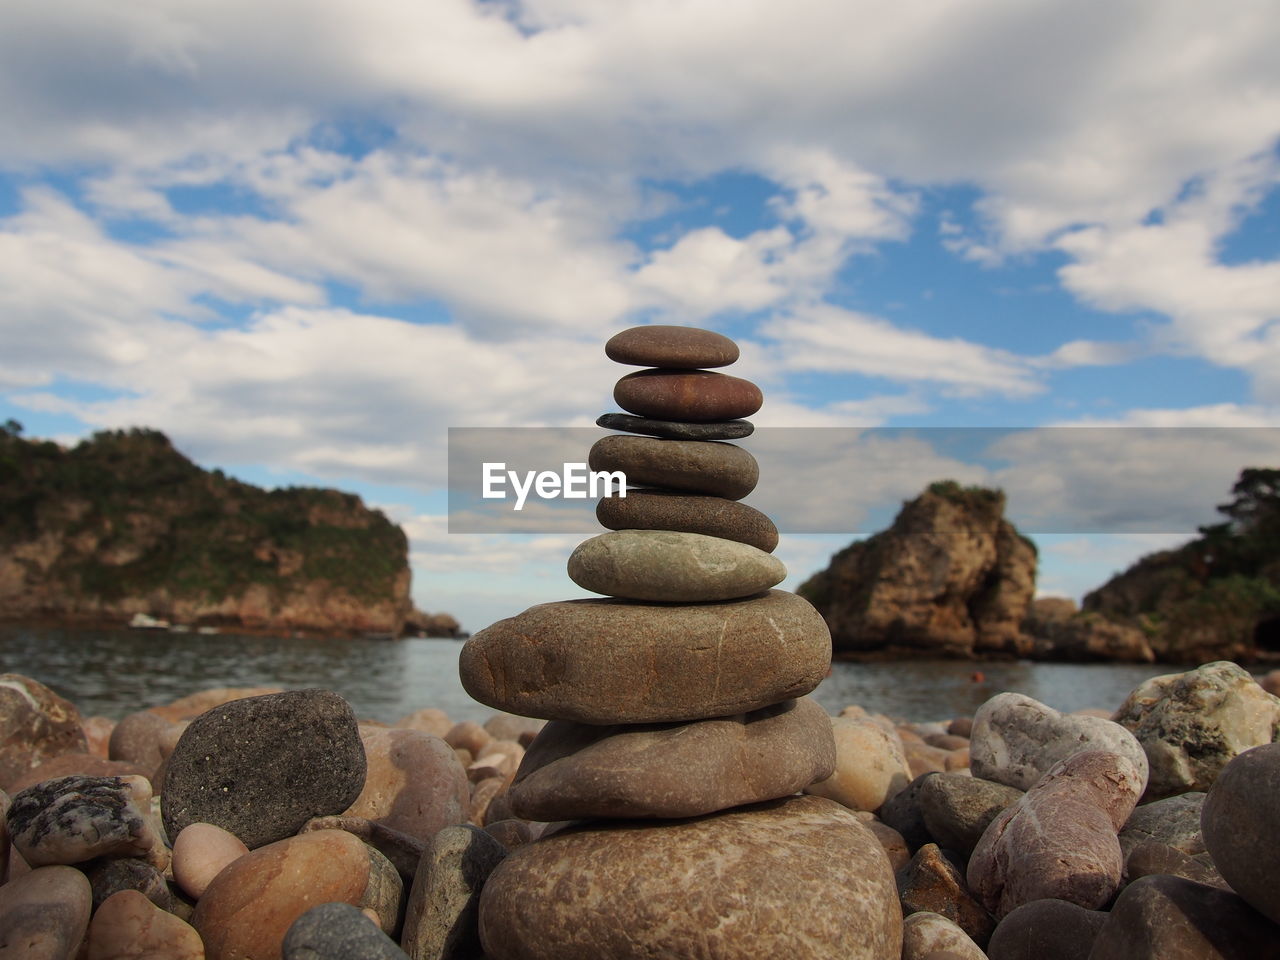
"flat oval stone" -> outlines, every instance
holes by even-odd
[[[1276,881],[1280,874],[1280,855],[1276,843],[1280,820],[1280,743],[1271,743],[1245,751],[1229,762],[1218,776],[1204,801],[1201,813],[1201,831],[1205,845],[1220,873],[1230,886],[1254,908],[1275,922],[1280,922],[1280,892]]]
[[[70,776],[42,782],[13,796],[7,819],[13,845],[31,866],[81,863],[101,856],[152,857],[161,855],[164,846],[150,819],[151,786],[145,777],[94,777]]]
[[[161,798],[162,815],[167,836],[176,837],[189,823],[210,822],[238,836],[251,849],[291,836],[311,817],[341,814],[359,797],[366,776],[366,760],[355,717],[346,701],[333,691],[310,689],[233,700],[199,715],[184,731],[168,761]]]
[[[685,531],[744,543],[770,554],[778,544],[778,529],[765,514],[745,504],[721,497],[689,495],[669,491],[636,489],[628,491],[626,497],[604,497],[597,503],[596,518],[605,527],[615,530],[631,529]]]
[[[761,597],[714,604],[651,604],[614,600],[574,600],[538,605],[478,632],[464,644],[458,665],[463,686],[473,698],[494,708],[530,716],[598,724],[688,721],[748,712],[811,692],[825,676],[830,662],[830,636],[824,620],[805,599],[773,589]]]
[[[802,698],[741,715],[679,724],[596,726],[560,721],[549,722],[532,744],[508,792],[516,816],[540,822],[595,818],[681,818],[783,797],[829,775],[836,759],[827,713],[811,699]]]
[[[363,788],[346,812],[348,816],[364,818],[426,842],[443,827],[464,822],[467,818],[469,791],[466,773],[453,750],[443,739],[424,732],[401,729],[366,728],[360,733],[369,767]]]
[[[592,471],[624,471],[629,485],[663,487],[691,493],[706,494],[737,501],[745,497],[754,490],[759,478],[759,467],[754,457],[744,449],[728,443],[684,441],[632,436],[612,435],[599,439],[589,451],[588,462]]]
[[[136,960],[140,958],[164,957],[168,960],[205,960],[204,946],[196,930],[179,918],[159,908],[139,891],[123,890],[108,897],[96,911],[89,928],[87,960]]]
[[[494,960],[594,960],[606,957],[706,957],[718,960],[757,960],[769,956],[812,960],[900,960],[903,919],[887,858],[875,836],[850,812],[831,801],[812,797],[795,797],[690,820],[630,821],[565,829],[513,850],[485,883],[480,905],[480,934],[486,955]]]
[[[746,417],[756,413],[763,404],[763,395],[755,384],[740,378],[703,370],[681,370],[657,369],[640,371],[624,376],[615,385],[613,396],[616,403],[628,412],[644,417],[675,421],[718,422]]]
[[[571,579],[584,589],[612,597],[663,602],[704,602],[728,600],[751,596],[776,585],[786,577],[786,568],[778,558],[746,544],[701,534],[661,530],[624,530],[598,535],[579,544],[568,559],[567,570]]]
[[[88,751],[87,740],[81,725],[82,718],[75,706],[38,681],[16,673],[0,673],[0,787],[8,789],[17,777],[47,759],[64,753]]]
[[[39,867],[0,886],[0,956],[8,960],[70,960],[76,955],[89,923],[91,907],[90,883],[81,872],[70,866],[54,865]]]
[[[191,898],[198,900],[218,873],[228,865],[249,852],[247,846],[235,835],[215,825],[206,823],[193,823],[184,828],[173,841],[172,869],[176,883]]]
[[[616,334],[605,343],[605,354],[616,362],[630,365],[692,369],[724,366],[734,363],[739,357],[739,348],[731,339],[709,330],[683,326],[655,324],[633,327]]]
[[[597,418],[596,424],[605,428],[669,439],[704,441],[741,439],[754,433],[754,425],[748,421],[739,419],[720,422],[690,422],[662,420],[620,413],[606,413]]]

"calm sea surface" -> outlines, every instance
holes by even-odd
[[[494,711],[468,698],[458,680],[457,661],[462,644],[453,640],[411,639],[395,641],[309,640],[251,637],[226,634],[211,636],[132,630],[72,630],[0,626],[0,672],[15,672],[36,678],[76,704],[83,714],[118,718],[134,710],[165,703],[202,689],[225,686],[325,687],[341,693],[362,717],[390,722],[415,709],[431,706],[443,709],[454,719],[483,721]],[[837,663],[813,696],[831,713],[851,703],[901,719],[934,720],[970,713],[998,691],[1019,691],[1063,711],[1095,706],[1114,710],[1132,688],[1146,678],[1186,668],[1163,666],[936,661],[917,660],[874,664]]]

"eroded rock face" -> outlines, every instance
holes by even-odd
[[[0,788],[8,789],[15,780],[29,769],[54,756],[70,752],[87,753],[88,745],[82,726],[82,719],[75,706],[36,680],[14,673],[0,674]]]
[[[837,652],[891,650],[968,656],[978,652],[999,651],[1024,654],[1032,649],[1032,639],[1021,631],[1034,594],[1036,551],[1003,517],[1004,497],[995,490],[964,490],[954,484],[937,484],[903,507],[890,529],[849,546],[834,557],[830,566],[807,581],[798,591],[813,602],[829,623]]]
[[[1008,692],[997,695],[983,704],[975,714],[970,741],[970,768],[975,776],[1028,791],[1055,764],[1075,754],[1093,750],[1114,753],[1127,758],[1139,772],[1145,789],[1147,776],[1147,757],[1142,747],[1130,732],[1117,723],[1096,717],[1065,714],[1022,694]]]
[[[1143,747],[1150,762],[1150,782],[1144,799],[1152,800],[1192,791],[1207,791],[1227,763],[1245,750],[1272,742],[1280,731],[1280,700],[1262,690],[1249,673],[1234,663],[1219,660],[1185,673],[1155,677],[1136,688],[1116,712],[1113,719],[1131,731]]]
[[[634,822],[567,829],[512,851],[490,877],[481,896],[480,932],[486,955],[496,960],[593,960],[603,957],[648,956],[702,956],[728,960],[786,957],[798,960],[899,960],[902,918],[889,865],[880,844],[852,813],[824,798],[798,797],[684,821]]]
[[[1201,830],[1204,842],[1218,870],[1230,886],[1255,909],[1280,924],[1280,851],[1277,847],[1277,838],[1280,834],[1280,742],[1249,749],[1227,764],[1207,794],[1201,814]]]
[[[775,799],[796,792],[829,774],[834,764],[836,750],[827,713],[812,700],[803,698],[738,716],[718,718],[686,724],[595,726],[556,721],[547,725],[530,748],[508,792],[513,811],[524,819],[547,822],[596,817],[638,818],[695,816],[739,805]]]

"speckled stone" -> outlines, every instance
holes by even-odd
[[[72,960],[76,955],[90,920],[91,894],[89,883],[82,873],[70,866],[54,865],[37,868],[0,886],[0,959],[5,960]]]
[[[1011,912],[1000,922],[985,949],[989,960],[1087,960],[1097,935],[1108,916],[1106,912],[1087,909],[1066,901],[1055,899],[1040,899],[1024,904]]]
[[[289,929],[282,944],[282,960],[406,960],[406,953],[358,908],[347,903],[331,902],[313,907],[300,916]]]
[[[176,907],[174,895],[163,873],[154,865],[142,859],[133,857],[103,857],[79,866],[91,884],[93,908],[95,912],[110,897],[122,891],[132,891],[142,895],[161,910],[172,912]]]
[[[1280,850],[1276,842],[1280,832],[1280,743],[1272,743],[1244,751],[1226,765],[1208,792],[1201,814],[1201,829],[1203,840],[1219,871],[1228,884],[1255,909],[1280,924]]]
[[[960,960],[988,960],[987,956],[977,944],[956,924],[942,915],[926,911],[920,911],[907,916],[903,925],[903,945],[902,960],[925,960],[936,957],[940,953],[945,953]]]
[[[996,924],[989,912],[971,893],[958,866],[950,861],[936,844],[930,843],[921,847],[906,866],[897,872],[896,881],[903,914],[908,915],[922,911],[939,914],[954,923],[979,946],[986,944]]]
[[[754,457],[739,446],[722,442],[698,442],[612,434],[598,440],[589,451],[588,462],[592,471],[623,471],[629,485],[668,488],[684,492],[717,496],[736,501],[745,497],[754,490],[759,478],[759,467]]]
[[[630,365],[690,369],[726,366],[735,362],[739,356],[738,346],[729,338],[709,330],[685,326],[653,324],[629,328],[614,335],[605,344],[605,355],[616,362]]]
[[[82,718],[75,706],[36,680],[14,673],[0,674],[0,787],[9,790],[13,781],[32,767],[51,757],[70,752],[88,753],[87,740],[81,725]]]
[[[426,849],[416,871],[406,913],[402,943],[412,960],[449,960],[483,956],[479,938],[478,915],[481,891],[491,873],[507,854],[505,847],[488,833],[469,825],[447,827],[436,835]]]
[[[656,419],[621,413],[606,413],[597,418],[596,424],[605,428],[670,439],[705,441],[742,439],[754,433],[754,425],[748,421],[740,419],[717,422],[687,422]]]
[[[700,370],[655,369],[639,371],[622,377],[615,385],[613,396],[616,403],[630,413],[649,418],[691,422],[720,422],[748,417],[757,412],[763,403],[762,393],[754,383],[724,374]]]
[[[596,518],[604,526],[613,530],[639,529],[685,531],[746,543],[769,554],[777,547],[778,529],[765,514],[745,504],[720,497],[692,495],[660,490],[630,489],[625,497],[604,497],[597,503]]]
[[[901,949],[901,915],[890,869],[880,844],[853,814],[831,801],[813,797],[798,797],[689,820],[625,822],[621,825],[571,827],[512,851],[488,879],[481,898],[479,932],[490,960],[598,960],[603,957],[701,956],[732,960],[784,957],[800,960],[899,960]]]
[[[238,836],[251,849],[292,835],[311,817],[343,813],[359,796],[365,780],[366,760],[355,717],[346,701],[331,691],[311,689],[234,700],[204,712],[184,731],[168,762],[161,799],[165,831],[174,838],[190,823],[210,822]]]
[[[214,878],[197,905],[192,922],[205,944],[208,960],[235,960],[279,957],[283,938],[296,919],[317,903],[340,902],[373,909],[384,932],[395,933],[404,887],[394,867],[380,854],[349,833],[333,830],[307,833],[261,847],[233,862]]]
[[[751,596],[776,585],[786,577],[786,568],[778,558],[746,544],[702,534],[662,530],[620,530],[598,535],[580,543],[570,555],[567,565],[568,576],[581,588],[607,596],[646,601],[691,603],[723,601]]]
[[[898,736],[872,720],[847,717],[836,717],[829,720],[834,739],[836,752],[834,769],[830,776],[806,787],[807,793],[832,799],[853,810],[876,811],[889,799],[905,788],[912,779],[901,741]]]
[[[774,589],[761,597],[714,604],[647,604],[610,600],[567,601],[538,605],[480,631],[464,644],[458,667],[464,687],[473,698],[492,707],[520,714],[594,724],[670,722],[741,714],[811,692],[824,677],[830,663],[830,637],[824,620],[805,599]]]
[[[152,823],[150,810],[151,788],[145,777],[105,778],[71,776],[43,782],[17,793],[13,798],[7,821],[13,844],[31,866],[81,863],[104,855],[144,857],[165,866],[168,854]]]
[[[451,747],[440,738],[424,732],[400,729],[365,728],[361,734],[368,770],[362,790],[345,814],[365,818],[425,842],[443,827],[465,822],[469,803],[467,775]]]
[[[604,817],[686,817],[789,795],[828,775],[836,759],[827,713],[811,699],[802,698],[741,715],[682,724],[595,726],[557,721],[548,724],[532,745],[508,793],[514,811],[520,818],[546,822]]]
[[[111,895],[95,912],[89,928],[87,960],[201,960],[205,960],[204,947],[197,932],[186,922],[159,908],[144,895],[134,890],[125,890]]]

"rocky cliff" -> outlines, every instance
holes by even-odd
[[[185,624],[279,632],[400,635],[408,618],[420,618],[409,599],[410,576],[405,533],[380,512],[366,508],[358,497],[329,489],[303,488],[264,490],[200,468],[176,450],[162,433],[143,429],[103,432],[69,450],[49,441],[24,440],[13,423],[0,431],[0,618],[50,618],[91,622],[127,621],[137,612]]]
[[[1037,553],[1035,547],[1003,517],[1005,500],[1001,491],[961,486],[949,480],[933,484],[916,499],[905,504],[890,529],[852,544],[834,556],[828,568],[814,575],[797,591],[813,603],[828,622],[837,654],[920,654],[940,656],[1025,655],[1032,651],[1033,639],[1022,629],[1034,595]]]

